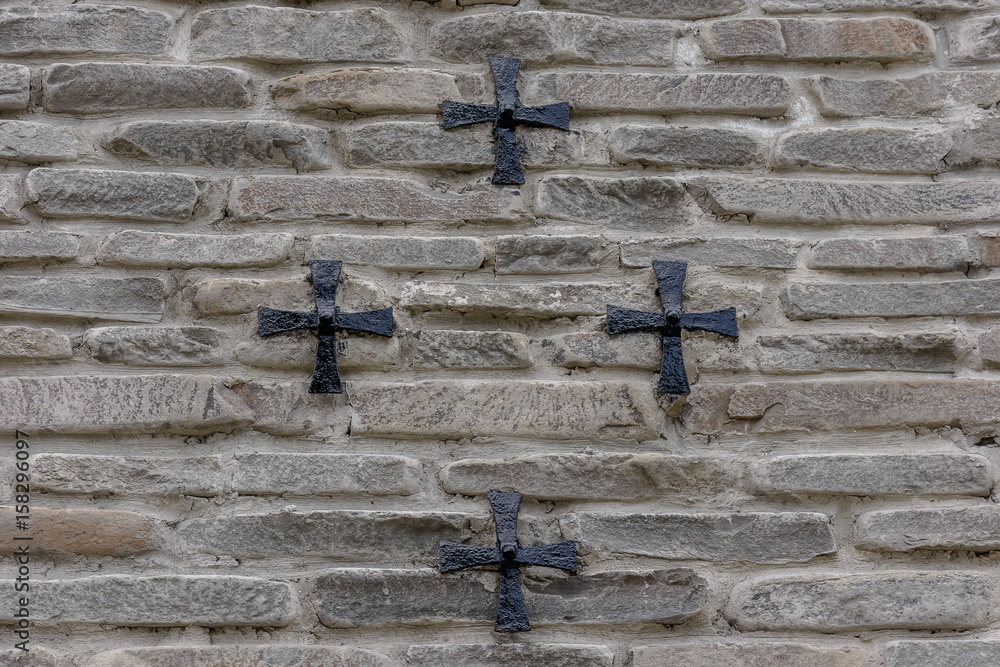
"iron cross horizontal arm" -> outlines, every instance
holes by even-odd
[[[516,83],[520,63],[520,59],[492,57],[489,61],[495,85],[497,100],[497,105],[482,105],[443,101],[443,128],[449,129],[461,126],[489,122],[493,123],[493,136],[497,143],[495,168],[492,180],[494,184],[521,184],[525,183],[515,131],[518,124],[524,125],[555,128],[569,131],[569,106],[567,102],[531,107],[521,105]]]
[[[610,335],[642,330],[658,330],[662,332],[662,345],[663,353],[658,388],[659,392],[672,395],[686,395],[691,393],[684,365],[681,337],[681,330],[703,330],[734,338],[739,335],[734,308],[702,313],[681,313],[682,291],[687,264],[682,262],[652,261],[664,309],[663,313],[640,311],[607,305],[607,330]]]
[[[322,260],[309,261],[317,310],[309,312],[299,312],[280,310],[260,306],[258,312],[258,335],[264,336],[301,329],[317,329],[318,339],[314,371],[308,393],[339,393],[343,391],[337,366],[335,333],[341,329],[392,337],[394,324],[391,307],[355,313],[343,313],[334,305],[342,266],[342,261]]]
[[[500,583],[495,630],[499,632],[512,632],[529,631],[530,627],[521,587],[520,574],[520,565],[532,565],[559,568],[575,574],[577,570],[576,543],[572,540],[537,547],[520,547],[516,536],[517,520],[521,495],[516,493],[493,492],[488,493],[496,528],[498,548],[478,547],[441,541],[440,546],[440,571],[444,573],[476,566],[500,565]]]

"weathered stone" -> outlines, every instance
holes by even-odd
[[[346,131],[346,154],[351,165],[358,167],[395,166],[437,168],[461,171],[470,171],[494,166],[496,159],[496,145],[492,135],[492,127],[486,124],[456,128],[445,131],[437,123],[395,122],[370,123]],[[549,128],[535,129],[528,127],[517,131],[522,164],[526,167],[554,167],[577,166],[585,162],[585,136],[578,132],[555,132]]]
[[[72,346],[69,337],[50,329],[41,329],[17,326],[0,327],[0,358],[67,359],[72,358]]]
[[[671,114],[692,112],[699,113],[726,113],[765,117],[781,116],[786,111],[792,97],[789,81],[785,77],[771,74],[742,74],[722,73],[700,74],[650,74],[594,72],[554,72],[527,76],[525,88],[529,99],[548,99],[568,101],[575,112],[600,112],[617,113],[628,110]]]
[[[500,221],[515,220],[523,216],[521,190],[480,187],[461,194],[430,189],[416,182],[389,178],[256,176],[236,181],[230,197],[229,214],[239,220],[291,221],[295,220],[380,221],[400,221],[409,222],[432,221],[446,222],[467,220]]]
[[[923,639],[916,641],[890,641],[885,648],[886,667],[925,667],[929,665],[960,665],[964,667],[992,667],[1000,662],[1000,641],[967,639],[949,640],[930,640]]]
[[[688,189],[708,212],[718,215],[746,215],[756,223],[895,224],[931,224],[985,221],[1000,217],[1000,185],[987,181],[955,181],[936,183],[902,183],[782,179],[704,178],[687,182]]]
[[[441,472],[441,479],[446,492],[468,495],[482,495],[493,489],[510,489],[529,497],[550,500],[634,500],[667,496],[684,496],[718,493],[732,487],[732,478],[719,459],[677,456],[649,453],[599,454],[549,454],[524,456],[512,459],[465,459],[446,465]]]
[[[456,331],[450,330],[424,330],[415,333],[412,352],[414,368],[430,370],[439,369],[504,369],[527,368],[533,364],[528,338],[524,334],[508,332]]]
[[[401,113],[438,113],[443,100],[470,101],[482,98],[485,94],[485,81],[480,74],[449,73],[413,68],[370,68],[343,68],[315,74],[299,74],[276,81],[270,88],[277,107],[299,111],[334,111],[342,109],[358,113],[394,112]]]
[[[191,28],[191,52],[198,59],[248,58],[277,63],[356,61],[386,62],[400,59],[405,54],[407,41],[402,29],[394,23],[389,12],[379,8],[368,8],[343,11],[318,12],[286,7],[248,6],[206,10],[197,14]]]
[[[60,660],[52,653],[46,650],[31,645],[30,650],[13,649],[5,650],[0,650],[0,663],[6,667],[60,667]]]
[[[854,647],[820,644],[812,645],[801,642],[755,641],[751,642],[700,642],[639,646],[633,649],[632,667],[661,667],[674,664],[686,667],[767,667],[779,665],[783,667],[865,667],[868,663],[864,652]]]
[[[790,285],[782,295],[786,315],[791,319],[806,320],[820,318],[863,317],[913,317],[943,315],[984,315],[1000,313],[1000,281],[993,279],[980,280],[963,280],[935,282],[908,282],[841,284],[819,284],[799,283]]]
[[[988,107],[1000,100],[1000,72],[957,72],[929,72],[906,78],[862,79],[839,79],[823,75],[811,77],[811,87],[819,101],[819,107],[823,115],[837,117],[894,116],[929,113],[949,106],[968,105]]]
[[[347,454],[295,454],[237,453],[233,468],[232,489],[240,494],[274,495],[291,494],[329,495],[350,494],[373,495],[410,495],[420,490],[422,469],[419,461],[403,456]]]
[[[34,454],[31,466],[34,486],[43,491],[54,493],[110,495],[166,495],[215,496],[222,492],[223,476],[220,458],[216,456],[191,457],[185,458],[51,454]]]
[[[87,276],[69,277],[65,276],[51,277],[7,276],[0,284],[0,312],[59,315],[72,317],[140,322],[159,322],[163,315],[164,285],[160,279],[143,277],[123,278],[103,278]]]
[[[1000,368],[1000,330],[992,329],[981,334],[978,340],[979,350],[984,367],[990,369],[996,369]]]
[[[859,547],[866,550],[904,552],[922,549],[953,550],[984,552],[1000,549],[1000,514],[994,505],[975,506],[873,511],[861,513],[856,520],[856,542]]]
[[[830,519],[826,515],[817,513],[635,514],[618,514],[579,512],[560,516],[560,526],[565,537],[577,540],[580,551],[635,555],[669,559],[694,559],[714,561],[743,561],[757,563],[805,562],[817,556],[836,552]]]
[[[716,60],[739,59],[799,60],[812,61],[869,60],[884,62],[907,60],[926,60],[934,55],[934,33],[927,24],[909,19],[884,17],[876,19],[847,19],[825,20],[756,18],[719,20],[706,24],[700,31],[703,49],[708,57]]]
[[[652,332],[638,332],[612,337],[603,332],[589,332],[574,334],[561,334],[542,339],[541,346],[551,364],[567,368],[611,367],[634,368],[655,371],[660,371],[662,355],[661,338]],[[702,334],[690,335],[683,331],[685,363],[689,376],[695,377],[698,368],[708,368],[720,370],[741,370],[745,367],[738,341],[714,338],[708,341]],[[698,343],[703,342],[712,344],[707,347]]]
[[[758,432],[870,428],[890,426],[963,427],[995,423],[995,407],[1000,398],[1000,383],[974,380],[880,380],[821,382],[820,381],[766,384],[758,383],[706,389],[691,403],[692,409],[684,416],[688,426],[696,433],[713,433],[722,430],[739,432],[748,429]]]
[[[822,12],[845,11],[879,11],[897,9],[908,11],[963,11],[988,8],[1000,6],[996,0],[766,0],[761,4],[765,12],[774,13]]]
[[[79,170],[38,168],[31,171],[26,180],[28,198],[43,216],[59,218],[76,217],[98,217],[146,221],[185,222],[191,219],[199,199],[199,188],[195,178],[181,174],[115,171],[105,170]]]
[[[151,160],[161,164],[239,167],[266,165],[289,165],[300,171],[323,169],[329,166],[327,143],[328,132],[321,128],[276,121],[141,121],[124,124],[113,132],[104,144],[111,152],[127,157]]]
[[[865,574],[821,575],[807,574],[751,579],[733,588],[725,616],[742,631],[809,630],[823,632],[840,632],[894,628],[916,630],[935,630],[976,628],[988,624],[989,594],[985,579],[979,575],[960,572],[936,572],[902,571]]]
[[[15,7],[0,10],[0,54],[7,56],[35,54],[161,54],[168,48],[173,22],[167,13],[137,7],[94,5],[80,5],[55,7]]]
[[[543,5],[589,13],[641,18],[690,19],[706,18],[740,12],[746,5],[745,0],[671,0],[667,2],[657,2],[653,0],[646,0],[639,2],[603,2],[599,0],[542,0]]]
[[[217,268],[263,267],[278,265],[288,260],[294,245],[294,236],[286,233],[261,233],[240,235],[176,234],[127,230],[112,234],[102,245],[97,254],[97,261],[103,265],[116,265],[134,267],[179,268],[211,267]]]
[[[677,26],[671,22],[626,20],[588,15],[542,11],[480,13],[439,22],[431,31],[429,41],[434,44],[434,55],[450,62],[467,62],[480,64],[487,53],[513,53],[530,65],[549,65],[563,63],[602,65],[638,65],[661,66],[671,64],[674,54]]]
[[[8,159],[33,164],[58,161],[73,160],[77,158],[76,140],[73,134],[62,128],[52,125],[22,121],[11,120],[9,121],[0,121],[0,159]]]
[[[498,274],[538,274],[561,273],[582,273],[596,271],[599,266],[605,242],[601,237],[584,235],[548,236],[517,236],[498,236],[496,243],[495,267]]]
[[[443,576],[435,570],[334,569],[316,578],[314,597],[321,623],[333,628],[381,625],[469,622],[493,626],[496,606],[496,573],[472,571]],[[700,611],[709,583],[690,569],[679,568],[670,570],[616,571],[552,579],[537,579],[522,573],[527,611],[532,624],[579,623],[601,624],[643,622],[671,625],[683,622]]]
[[[242,626],[284,626],[291,622],[296,611],[295,596],[289,584],[250,577],[220,576],[168,575],[146,577],[128,575],[106,575],[66,580],[31,581],[31,616],[35,622],[69,624],[74,623],[101,624],[130,627],[172,627],[189,625],[211,627]],[[6,598],[0,614],[0,622],[11,623],[15,609],[13,580],[2,581]]]
[[[0,231],[0,261],[7,262],[41,261],[50,260],[61,261],[75,258],[79,252],[79,243],[76,236],[72,234],[56,232],[22,231]]]
[[[55,509],[32,507],[30,513],[30,549],[58,550],[81,555],[89,555],[123,557],[149,550],[157,545],[154,520],[134,512],[81,509]],[[15,507],[1,507],[0,512],[0,537],[3,545],[0,552],[6,555],[17,553],[17,547],[24,544],[13,540],[20,534],[15,527]]]
[[[210,376],[198,375],[110,376],[76,376],[64,377],[10,378],[0,379],[0,415],[10,431],[17,425],[30,424],[35,431],[42,433],[170,433],[186,435],[201,435],[230,430],[248,424],[252,416],[240,399]]]
[[[544,665],[548,667],[612,667],[614,654],[607,646],[571,644],[551,644],[526,643],[522,644],[469,644],[447,645],[422,645],[410,646],[407,652],[407,667],[520,667],[531,664]]]
[[[670,126],[646,126],[630,125],[617,128],[610,133],[610,147],[612,159],[620,163],[638,162],[645,165],[672,165],[696,167],[730,167],[739,168],[759,166],[763,164],[765,145],[759,136],[751,132],[721,128]]]
[[[370,650],[345,646],[245,645],[228,645],[224,646],[180,646],[122,649],[96,654],[87,667],[202,667],[312,667],[321,665],[325,667],[393,667],[395,663],[382,654]]]
[[[658,177],[619,178],[615,179],[568,175],[543,177],[539,185],[536,210],[540,216],[606,226],[610,228],[649,231],[662,231],[684,223],[685,188],[675,179]]]
[[[972,245],[978,250],[978,258],[981,265],[989,267],[995,267],[1000,266],[1000,235],[987,233],[979,236],[972,241]]]
[[[0,64],[0,110],[20,110],[28,108],[30,94],[30,71],[28,67],[14,64]]]
[[[760,348],[760,369],[766,373],[817,373],[833,371],[876,370],[930,372],[954,372],[960,351],[955,336],[950,334],[912,334],[882,335],[871,333],[823,334],[780,336],[760,336],[757,341]]]
[[[251,97],[249,77],[244,71],[226,67],[199,67],[168,65],[113,63],[83,63],[79,64],[57,64],[46,67],[42,74],[42,106],[50,112],[91,113],[111,112],[135,109],[186,108],[241,108],[249,105]]]
[[[781,239],[737,238],[719,238],[715,239],[670,237],[635,240],[625,240],[620,243],[622,266],[634,268],[650,267],[653,260],[683,261],[689,264],[725,267],[751,267],[785,269],[792,269],[797,266],[798,242]]]
[[[20,222],[20,209],[22,204],[21,185],[22,180],[19,176],[13,175],[0,175],[0,221]]]
[[[483,435],[557,438],[649,439],[657,436],[660,411],[654,399],[652,386],[623,383],[563,382],[509,382],[500,384],[490,381],[429,381],[410,384],[394,384],[350,382],[348,388],[354,410],[351,423],[351,435],[370,433],[457,438],[469,438]]]
[[[255,339],[238,345],[235,350],[236,360],[245,365],[266,368],[277,368],[293,370],[311,371],[315,364],[317,342],[314,334],[303,332]],[[359,337],[353,334],[335,341],[338,367],[343,370],[360,369],[386,371],[397,367],[400,355],[399,336],[389,339],[375,336]]]
[[[807,267],[815,269],[851,270],[871,271],[890,270],[929,272],[944,271],[966,271],[969,265],[976,262],[966,238],[938,236],[933,237],[868,239],[832,239],[820,241],[813,246],[807,257]]]
[[[1000,140],[1000,123],[997,119],[990,117],[976,119],[966,124],[954,133],[954,146],[944,159],[949,168],[972,166],[980,166],[995,167],[1000,165],[1000,150],[997,145]]]
[[[203,316],[232,315],[256,311],[259,305],[267,304],[271,306],[288,310],[310,311],[315,308],[311,287],[305,279],[293,280],[267,280],[232,278],[224,278],[199,282],[195,287],[191,302],[197,312]]]
[[[318,259],[332,257],[349,264],[408,270],[445,269],[476,270],[483,264],[485,254],[482,241],[473,237],[428,237],[327,234],[312,237],[307,259]]]
[[[343,435],[349,431],[351,412],[344,394],[307,394],[308,382],[276,382],[254,381],[236,385],[232,388],[254,413],[253,429],[273,435],[284,436],[319,434],[332,436]]]
[[[988,496],[992,486],[992,475],[987,458],[978,455],[958,454],[856,454],[787,455],[755,462],[750,465],[750,480],[754,492],[767,495],[802,494],[873,496],[886,495],[965,495]]]
[[[995,15],[987,15],[967,18],[948,25],[947,32],[949,38],[950,56],[954,62],[995,62],[1000,61],[1000,19]]]
[[[94,358],[104,363],[116,363],[137,366],[211,366],[224,364],[224,358],[218,353],[219,341],[218,330],[207,327],[107,327],[87,330],[83,344]]]
[[[944,160],[952,146],[952,136],[949,132],[893,128],[853,128],[793,131],[782,136],[777,145],[774,162],[777,167],[795,169],[806,167],[842,171],[853,171],[877,173],[921,173],[934,174],[945,170]]]
[[[303,513],[289,512],[233,516],[209,519],[195,519],[184,522],[176,530],[189,549],[210,553],[242,557],[261,557],[292,553],[297,556],[318,555],[335,560],[374,561],[437,561],[440,540],[462,542],[472,537],[469,515],[447,512],[398,512],[341,510]]]

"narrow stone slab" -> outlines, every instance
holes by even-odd
[[[0,358],[9,359],[25,358],[40,359],[68,359],[72,357],[72,344],[70,338],[51,329],[45,328],[41,329],[18,326],[0,327]]]
[[[328,234],[313,237],[306,259],[318,259],[334,257],[346,263],[397,269],[419,270],[432,269],[452,269],[475,270],[483,264],[485,254],[482,241],[472,237],[428,237]]]
[[[279,304],[282,308],[302,311],[315,307],[311,287],[305,279],[269,280],[230,278],[222,278],[199,282],[194,287],[191,302],[198,313],[203,316],[233,315],[255,311],[259,305],[270,304]]]
[[[647,514],[611,514],[583,512],[564,515],[559,519],[563,534],[570,539],[576,539],[582,552],[595,551],[604,553],[629,554],[670,559],[693,559],[715,561],[741,561],[759,563],[805,562],[817,556],[836,552],[830,519],[825,514],[800,512],[794,513]]]
[[[39,169],[31,170],[26,180],[28,198],[43,216],[59,218],[80,217],[98,217],[146,221],[185,222],[191,219],[199,199],[199,189],[195,177],[180,174],[97,170]]]
[[[285,233],[268,234],[264,233],[240,235],[174,234],[127,230],[112,234],[102,245],[97,254],[98,263],[105,265],[116,265],[132,267],[177,268],[194,268],[198,267],[231,268],[275,266],[289,260],[295,240],[293,235]]]
[[[77,159],[77,141],[75,136],[69,131],[60,127],[47,124],[12,120],[10,121],[0,121],[0,158],[33,164],[72,160]]]
[[[34,54],[92,54],[96,55],[131,54],[161,54],[168,48],[173,21],[166,13],[137,7],[94,5],[72,5],[57,7],[14,7],[0,10],[0,55],[11,56]]]
[[[868,317],[902,317],[987,315],[1000,313],[1000,279],[929,282],[898,282],[838,284],[801,283],[791,285],[781,294],[785,312],[790,319],[807,320],[822,318]]]
[[[238,453],[232,466],[232,489],[241,494],[269,495],[296,494],[321,495],[410,495],[419,491],[421,486],[422,467],[418,460],[404,456],[352,454]]]
[[[822,632],[842,632],[885,629],[931,630],[965,629],[983,627],[989,623],[990,597],[986,580],[980,575],[961,572],[935,572],[901,571],[869,574],[817,575],[806,574],[752,579],[739,584],[733,590],[724,616],[742,631],[763,631],[808,630]]]
[[[148,648],[121,649],[97,654],[87,663],[88,667],[177,667],[181,665],[188,667],[310,667],[321,665],[325,667],[394,667],[395,663],[386,656],[371,650],[345,646],[287,645],[226,645],[190,647],[175,646]]]
[[[349,383],[348,391],[354,411],[351,423],[351,434],[383,434],[438,437],[444,439],[467,438],[485,435],[559,439],[592,437],[645,440],[656,437],[661,419],[651,385],[623,383],[563,382],[510,382],[502,384],[486,381],[429,381],[410,384],[399,384],[359,382]]]
[[[492,313],[502,316],[518,315],[536,317],[555,317],[606,314],[606,303],[621,303],[626,289],[597,283],[522,284],[485,284],[418,282],[405,285],[401,294],[399,306],[417,311],[447,309],[462,312],[478,311]],[[633,300],[639,298],[636,293],[629,293]]]
[[[952,72],[929,72],[906,78],[840,79],[823,75],[810,78],[811,87],[818,99],[821,113],[825,116],[839,117],[898,116],[929,113],[947,107],[973,105],[987,108],[1000,100],[1000,73],[987,71],[979,72],[956,71]]]
[[[733,487],[733,477],[721,459],[667,455],[650,453],[602,454],[546,454],[525,456],[509,459],[465,459],[446,465],[439,474],[446,492],[468,495],[481,495],[495,489],[515,489],[524,496],[549,500],[633,500],[671,496],[689,497],[720,492]]]
[[[22,206],[23,196],[21,190],[22,177],[15,175],[0,175],[0,221],[23,223],[20,217],[20,210]]]
[[[965,271],[969,265],[975,263],[975,256],[966,238],[938,236],[934,237],[867,239],[829,239],[818,242],[811,248],[807,260],[808,268],[856,271],[883,271],[888,270],[928,272]]]
[[[252,426],[253,430],[280,436],[294,436],[318,433],[320,437],[344,436],[349,433],[351,411],[345,395],[311,394],[307,392],[309,384],[307,379],[299,382],[252,381],[233,385],[233,390],[250,408],[255,416]]]
[[[856,519],[856,539],[859,547],[872,551],[906,552],[923,549],[972,551],[985,552],[1000,549],[1000,513],[996,507],[991,505],[926,509],[887,510],[864,512]]]
[[[15,427],[47,433],[170,433],[188,435],[204,435],[246,426],[253,416],[239,398],[209,375],[151,375],[147,376],[79,376],[0,379],[0,420],[12,431]]]
[[[229,214],[239,220],[291,221],[298,220],[378,221],[443,222],[468,220],[497,221],[512,221],[522,216],[523,207],[520,190],[489,188],[474,189],[464,194],[432,190],[415,182],[386,178],[258,176],[236,180],[230,197]]]
[[[952,22],[948,27],[948,32],[951,58],[958,63],[995,62],[1000,61],[1000,52],[996,39],[996,16],[987,14],[965,18],[964,20]]]
[[[7,276],[0,284],[0,312],[55,315],[71,317],[140,322],[158,322],[162,318],[164,306],[164,284],[159,278],[112,278],[55,276],[51,277]]]
[[[30,69],[22,65],[10,64],[0,64],[0,110],[20,110],[28,108],[30,94]]]
[[[123,557],[137,554],[155,547],[159,541],[155,533],[156,523],[150,518],[134,512],[82,509],[56,509],[32,507],[30,513],[30,543],[15,541],[15,537],[24,535],[15,528],[15,506],[0,507],[0,540],[0,553],[7,555],[17,553],[19,546],[29,545],[31,549],[57,550],[82,555]]]
[[[415,369],[510,369],[530,367],[533,363],[529,340],[524,334],[508,332],[448,331],[423,330],[415,333],[412,351],[412,364]]]
[[[751,486],[755,493],[770,495],[803,494],[872,496],[887,495],[961,495],[988,496],[993,484],[992,472],[987,459],[983,456],[967,454],[859,454],[829,454],[780,456],[752,463],[749,469]]]
[[[542,0],[542,5],[597,14],[643,18],[690,19],[706,18],[740,12],[746,5],[745,0],[672,0],[668,2],[658,2],[651,0],[636,2],[627,2],[623,1],[609,2],[598,0]]]
[[[312,371],[315,365],[317,343],[315,334],[308,332],[253,340],[237,345],[235,352],[237,360],[244,365],[265,368],[277,368],[291,370]],[[387,371],[398,367],[400,363],[400,340],[399,336],[389,339],[370,335],[370,337],[345,338],[336,340],[337,366],[342,370],[368,370]]]
[[[601,224],[612,228],[651,231],[663,231],[682,224],[685,217],[683,212],[686,196],[684,188],[678,181],[669,178],[649,177],[611,179],[569,175],[545,177],[540,181],[535,209],[540,216],[591,224]]]
[[[653,332],[638,332],[612,337],[602,331],[556,335],[541,340],[541,348],[550,364],[567,368],[589,368],[594,366],[613,368],[635,368],[652,371],[659,371],[662,357],[662,346],[660,338]],[[685,364],[689,377],[696,377],[698,369],[705,369],[733,371],[746,369],[745,353],[741,348],[738,340],[720,340],[715,337],[700,335],[688,337],[685,333]]]
[[[31,581],[31,612],[34,622],[48,624],[85,623],[132,627],[159,627],[198,626],[217,628],[230,626],[279,627],[289,624],[295,616],[297,606],[294,593],[288,584],[250,577],[170,575],[143,577],[128,575],[107,575],[65,580]],[[0,613],[0,623],[12,623],[15,608],[13,580],[1,582],[7,599]]]
[[[407,667],[520,667],[531,664],[553,667],[612,667],[614,654],[607,646],[572,644],[541,644],[532,642],[521,644],[474,644],[422,645],[410,646],[407,652]]]
[[[824,12],[845,11],[879,11],[897,9],[912,11],[929,10],[952,11],[963,11],[993,8],[1000,6],[996,0],[765,0],[762,5],[765,12],[774,13]]]
[[[495,260],[495,269],[498,274],[539,274],[562,273],[584,273],[596,271],[599,266],[605,243],[602,237],[585,235],[545,236],[530,235],[499,236],[496,241]]]
[[[217,456],[175,458],[163,457],[75,455],[42,453],[32,456],[32,483],[37,488],[51,493],[117,495],[215,496],[223,491],[223,477],[221,459]]]
[[[610,147],[612,160],[624,164],[635,162],[646,165],[669,165],[699,167],[721,167],[744,168],[763,165],[765,146],[761,137],[751,132],[721,128],[633,125],[615,128],[610,135]]]
[[[495,618],[497,576],[495,572],[470,571],[455,575],[443,575],[435,570],[338,569],[327,571],[315,580],[314,598],[321,623],[333,629],[385,625],[443,623],[469,623],[492,626]],[[679,568],[668,570],[614,571],[597,574],[581,574],[565,578],[537,580],[522,574],[527,611],[533,625],[564,623],[602,624],[639,622],[669,625],[681,623],[700,611],[709,582],[689,569]]]
[[[795,131],[783,135],[778,142],[774,159],[775,166],[792,169],[807,167],[840,171],[855,171],[875,173],[919,173],[934,174],[946,170],[945,159],[953,145],[952,133],[943,131],[926,131],[897,128],[851,128]]]
[[[662,667],[675,664],[687,667],[764,667],[770,665],[785,667],[863,667],[869,663],[862,649],[854,647],[820,644],[812,645],[799,642],[750,641],[744,642],[699,642],[638,646],[633,649],[633,667]]]
[[[892,641],[885,646],[886,667],[925,667],[929,665],[960,665],[964,667],[994,667],[1000,660],[1000,641],[992,640],[957,639],[951,640]]]
[[[688,188],[706,211],[716,215],[746,215],[756,223],[875,224],[931,224],[986,221],[1000,217],[1000,185],[986,181],[953,181],[937,183],[900,183],[779,179],[703,178],[688,182]]]
[[[134,327],[103,327],[88,330],[84,338],[84,346],[94,358],[103,363],[115,363],[136,366],[215,366],[225,363],[225,358],[219,352],[219,339],[218,330],[208,327]]]
[[[783,239],[737,238],[707,239],[701,238],[677,238],[676,237],[621,241],[621,265],[633,268],[647,268],[653,260],[682,261],[689,264],[726,267],[747,267],[789,269],[797,267],[797,256],[800,243]]]
[[[959,342],[954,334],[918,334],[882,335],[871,333],[851,334],[824,334],[789,336],[760,336],[757,341],[760,348],[760,368],[763,373],[819,373],[827,371],[875,370],[930,372],[953,372],[961,351]]]
[[[79,242],[76,235],[58,232],[22,231],[0,231],[0,261],[7,262],[52,261],[63,261],[75,258],[79,252]]]
[[[60,667],[60,659],[50,652],[46,650],[31,646],[29,651],[23,651],[19,648],[4,650],[0,650],[0,664],[11,667]]]

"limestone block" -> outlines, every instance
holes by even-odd
[[[27,231],[0,231],[0,261],[9,262],[44,261],[50,260],[63,261],[75,258],[79,252],[79,242],[74,234],[55,232]]]
[[[178,234],[124,230],[111,235],[102,245],[97,254],[99,264],[133,267],[172,268],[193,268],[198,267],[231,268],[275,266],[288,260],[293,251],[294,237],[287,233],[262,233],[237,235]]]
[[[518,667],[529,664],[543,664],[549,667],[612,667],[614,654],[607,646],[572,644],[542,644],[533,642],[520,644],[483,644],[417,645],[410,646],[407,652],[407,667]]]
[[[812,90],[819,100],[820,111],[826,117],[902,116],[929,113],[943,108],[963,105],[990,106],[1000,100],[1000,72],[956,72],[929,72],[910,77],[899,78],[841,79],[825,75],[814,76],[810,80]]]
[[[83,555],[123,557],[146,551],[157,546],[159,541],[155,533],[156,521],[135,512],[104,510],[78,509],[55,509],[32,507],[30,513],[30,543],[14,541],[15,536],[22,535],[15,527],[15,506],[0,507],[0,537],[3,545],[0,550],[5,555],[17,553],[18,546],[29,544],[30,549],[58,550]]]
[[[100,170],[38,169],[31,170],[26,180],[28,199],[33,202],[41,215],[54,218],[95,217],[145,221],[186,222],[192,219],[200,194],[195,177],[181,174]]]
[[[318,259],[334,257],[346,263],[406,270],[445,269],[476,270],[483,264],[485,254],[482,241],[473,237],[428,237],[331,234],[325,234],[312,237],[307,259]]]
[[[65,129],[53,125],[22,121],[11,120],[9,121],[0,121],[0,158],[33,164],[77,159],[77,141],[73,134]]]
[[[528,339],[524,334],[509,332],[454,331],[444,330],[424,330],[415,333],[413,348],[413,368],[428,370],[442,369],[513,369],[530,367],[533,362]]]
[[[41,453],[33,456],[32,467],[34,487],[52,493],[114,495],[165,495],[215,496],[222,492],[223,476],[220,456],[210,456],[177,458],[167,457],[78,455]]]
[[[827,371],[872,370],[932,372],[954,372],[961,347],[953,334],[916,334],[882,335],[871,333],[852,334],[823,334],[788,336],[760,336],[757,341],[760,348],[760,369],[766,373],[819,373]]]
[[[897,282],[840,284],[806,283],[793,283],[781,294],[785,312],[790,319],[807,320],[823,318],[876,317],[917,317],[941,315],[986,315],[1000,312],[1000,298],[996,295],[1000,282],[994,279],[928,282]]]
[[[237,453],[233,465],[232,489],[242,494],[269,495],[294,494],[325,495],[410,495],[420,490],[422,470],[420,462],[408,457],[391,455],[266,453]]]
[[[621,242],[621,262],[624,267],[639,268],[650,267],[653,260],[682,261],[689,264],[725,267],[749,267],[791,269],[796,267],[799,242],[780,239],[738,238],[725,238],[715,239],[666,237],[637,240],[626,240]]]
[[[795,169],[804,167],[838,171],[854,171],[876,173],[919,173],[934,174],[945,170],[944,159],[952,147],[952,133],[941,131],[929,131],[895,128],[852,128],[846,129],[803,130],[788,132],[779,139],[775,155],[775,165],[780,168]]]
[[[163,315],[164,303],[164,284],[160,279],[143,277],[117,278],[55,276],[51,277],[7,276],[0,284],[0,312],[11,313],[43,314],[92,319],[117,320],[139,322],[158,322]]]
[[[672,0],[668,2],[658,2],[651,0],[640,2],[604,2],[597,0],[542,0],[543,5],[576,11],[617,16],[644,18],[687,19],[687,20],[705,18],[741,12],[746,5],[745,0]]]
[[[957,237],[936,236],[934,237],[866,239],[829,239],[818,242],[811,249],[807,258],[807,267],[815,269],[874,271],[888,270],[929,272],[942,271],[965,271],[976,259],[965,238]]]
[[[863,667],[868,664],[863,652],[855,647],[821,644],[812,645],[802,642],[750,641],[744,642],[696,642],[638,646],[633,649],[633,667],[660,667],[671,664],[683,665],[687,667],[715,667],[722,665],[729,667],[765,667],[772,665],[786,667]]]
[[[47,328],[32,328],[19,326],[0,327],[0,358],[7,359],[68,359],[72,357],[72,345],[69,337]]]
[[[168,48],[173,22],[168,14],[138,7],[95,5],[72,5],[56,7],[41,7],[15,6],[0,10],[0,55],[15,56],[34,54],[84,54],[104,56],[118,54],[161,54]]]
[[[499,236],[496,241],[495,267],[498,274],[588,273],[598,270],[605,241],[600,237],[587,235],[543,236],[535,235],[527,236]]]
[[[620,163],[638,162],[645,165],[668,165],[698,167],[720,167],[747,168],[763,165],[765,148],[762,138],[751,132],[718,128],[674,126],[650,126],[628,125],[614,129],[610,135],[610,149],[613,160]]]
[[[885,648],[886,667],[918,667],[935,664],[946,665],[962,665],[962,667],[993,667],[1000,658],[1000,642],[993,640],[940,640],[894,641],[888,643]]]
[[[0,110],[19,110],[26,109],[29,103],[30,69],[22,65],[10,64],[0,64]]]
[[[395,663],[385,656],[374,651],[347,646],[285,645],[226,645],[222,646],[180,646],[122,649],[99,653],[88,663],[88,667],[176,667],[181,664],[187,667],[274,667],[312,667],[316,665],[327,667],[394,667]]]
[[[104,363],[113,363],[137,366],[214,366],[224,364],[224,358],[219,352],[219,337],[217,329],[206,327],[104,327],[87,330],[84,340],[84,346],[95,359]]]
[[[995,506],[989,505],[950,507],[935,509],[908,509],[865,512],[858,516],[856,524],[857,542],[861,548],[876,551],[905,552],[923,549],[955,550],[985,552],[1000,549],[1000,514]]]
[[[566,175],[562,176],[546,176],[540,181],[535,209],[540,216],[591,224],[600,224],[610,228],[647,231],[665,231],[684,222],[683,208],[687,198],[683,185],[674,179],[658,177],[610,178],[598,178],[587,176]]]

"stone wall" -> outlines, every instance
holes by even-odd
[[[1000,659],[1000,518],[994,498],[1000,416],[1000,180],[1000,0],[489,0],[294,2],[108,0],[7,3],[0,11],[0,314],[0,475],[15,480],[15,428],[30,442],[30,530],[16,529],[20,493],[5,481],[0,499],[2,665],[475,666],[995,667]],[[533,632],[494,634],[496,572],[436,573],[439,539],[490,546],[495,539],[485,493],[493,488],[523,493],[519,538],[526,546],[573,538],[580,546],[580,574],[528,568],[523,583]],[[311,332],[258,338],[256,307],[311,309],[310,259],[344,260],[339,305],[347,311],[393,306],[397,333],[391,340],[346,334],[337,345],[346,394],[306,394],[316,343]],[[683,334],[691,396],[674,400],[655,393],[661,346],[656,333],[607,336],[606,305],[660,310],[650,261],[687,261],[686,311],[737,308],[739,342],[700,333]],[[490,128],[440,129],[442,100],[489,103],[495,98],[486,57],[522,57],[519,87],[525,104],[571,102],[570,131],[519,127],[527,184],[495,188]],[[14,650],[16,549],[31,535],[30,655]]]

